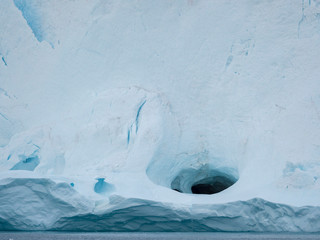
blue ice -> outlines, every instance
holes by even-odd
[[[38,156],[33,156],[35,157],[30,157],[23,160],[13,166],[10,170],[23,170],[32,171],[37,167],[40,162]]]

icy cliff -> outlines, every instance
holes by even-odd
[[[98,231],[269,231],[320,232],[320,47],[320,0],[255,1],[251,0],[229,1],[179,0],[148,1],[82,0],[77,1],[61,0],[1,0],[0,6],[0,230],[75,230]]]

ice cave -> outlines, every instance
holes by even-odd
[[[320,230],[320,0],[248,0],[226,1],[192,0],[131,1],[127,0],[0,0],[0,231],[16,230],[41,231],[175,232],[180,231],[269,232],[315,233]]]

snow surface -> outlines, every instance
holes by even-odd
[[[230,1],[180,0],[176,1],[56,0],[1,0],[0,8],[0,230],[76,230],[99,231],[258,231],[320,232],[320,70],[320,0],[293,1],[289,0],[259,1],[248,0]],[[224,191],[211,195],[191,195],[191,187],[195,182],[218,177],[236,182]]]

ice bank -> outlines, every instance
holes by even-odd
[[[130,1],[96,0],[90,1],[2,0],[0,7],[0,230],[132,231],[253,231],[320,232],[320,94],[320,47],[320,4],[318,0],[303,1],[191,1]]]

